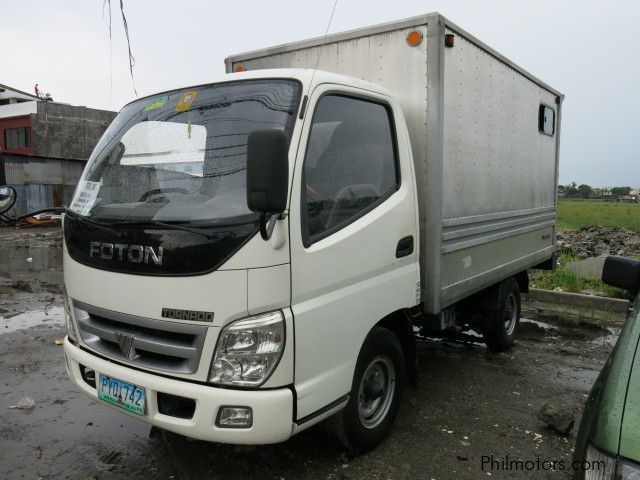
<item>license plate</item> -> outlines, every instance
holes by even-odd
[[[112,377],[109,377],[99,374],[98,391],[98,398],[101,400],[138,415],[143,416],[145,412],[145,389]]]

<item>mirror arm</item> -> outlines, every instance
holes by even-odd
[[[260,213],[260,233],[263,240],[268,241],[271,237],[275,228],[277,221],[285,219],[287,216],[287,212],[282,212],[278,214],[274,214]]]

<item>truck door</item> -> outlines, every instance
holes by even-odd
[[[412,160],[402,113],[388,97],[357,89],[322,84],[313,93],[307,111],[293,180],[290,224],[292,285],[292,308],[295,319],[295,386],[298,400],[297,419],[311,418],[345,399],[350,390],[357,357],[366,335],[375,324],[390,313],[416,304],[416,285],[419,281],[416,201]]]

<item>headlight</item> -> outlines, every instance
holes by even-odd
[[[621,460],[618,466],[618,474],[620,479],[625,480],[640,480],[640,465],[625,460]]]
[[[77,342],[78,336],[71,310],[70,300],[69,300],[65,287],[63,290],[63,298],[64,310],[65,322],[67,330],[67,334],[70,339]]]
[[[258,386],[265,382],[278,363],[283,351],[285,335],[284,317],[281,311],[276,311],[258,315],[232,322],[221,331],[211,367],[209,378],[210,382],[223,385],[250,386]]]
[[[582,466],[585,480],[614,480],[616,477],[616,460],[614,457],[602,452],[589,443],[587,446],[585,461]]]

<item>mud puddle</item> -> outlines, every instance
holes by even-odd
[[[0,332],[5,329],[6,320],[20,315],[45,311],[56,305],[60,305],[63,288],[62,253],[62,231],[58,228],[46,228],[23,231],[17,231],[7,228],[0,228]]]

